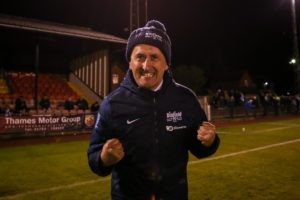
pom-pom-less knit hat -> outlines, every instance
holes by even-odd
[[[167,34],[165,26],[161,22],[154,20],[150,20],[152,21],[148,21],[146,25],[133,31],[130,35],[128,39],[126,51],[126,58],[129,63],[131,55],[131,54],[134,47],[138,44],[146,44],[154,46],[160,49],[160,51],[164,54],[165,58],[168,65],[169,67],[171,63],[171,42],[169,37]]]

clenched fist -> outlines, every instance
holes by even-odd
[[[121,143],[118,139],[114,138],[109,140],[108,139],[104,145],[100,156],[103,164],[103,166],[110,166],[120,161],[124,156],[125,155],[123,147]]]
[[[203,122],[201,126],[199,128],[197,132],[197,136],[198,140],[200,140],[203,145],[207,147],[211,146],[215,139],[216,134],[216,130],[215,125],[212,124],[208,122]]]

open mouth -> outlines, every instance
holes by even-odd
[[[146,78],[150,78],[154,77],[155,73],[153,72],[142,72],[141,75],[142,76]]]

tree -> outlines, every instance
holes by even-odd
[[[183,65],[175,67],[172,71],[174,76],[174,77],[177,82],[190,88],[197,94],[198,94],[202,91],[205,84],[207,80],[205,78],[203,69],[194,65],[188,66]]]

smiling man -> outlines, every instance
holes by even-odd
[[[129,37],[126,52],[126,58],[129,63],[129,69],[125,78],[119,87],[105,98],[101,105],[91,139],[88,151],[88,159],[91,170],[101,176],[106,176],[112,173],[111,192],[112,200],[188,200],[187,172],[188,151],[200,159],[213,154],[219,146],[219,138],[216,133],[214,125],[208,122],[206,116],[197,100],[195,94],[189,89],[175,82],[170,74],[171,54],[171,42],[164,26],[161,22],[153,20],[147,23],[145,27],[134,30]]]
[[[163,80],[163,76],[165,72],[168,68],[165,57],[158,48],[150,45],[140,44],[135,46],[132,52],[130,64],[130,68],[132,72],[134,79],[136,83],[139,87],[155,91],[158,87],[162,85]]]

